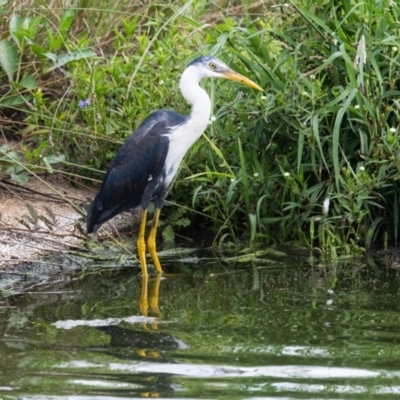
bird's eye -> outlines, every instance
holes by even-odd
[[[210,62],[209,65],[210,69],[214,69],[212,70],[216,69],[216,64],[214,62]]]

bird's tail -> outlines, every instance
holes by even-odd
[[[93,201],[88,211],[86,220],[87,232],[89,234],[95,232],[106,222],[118,214],[133,208],[137,207],[140,203],[140,196],[136,196],[132,198],[127,199],[123,202],[114,202],[109,199],[109,201],[104,201],[104,195],[101,190],[100,192]]]
[[[98,221],[101,220],[102,208],[103,208],[101,203],[99,208],[98,206],[99,200],[97,195],[96,197],[91,204],[89,209],[87,213],[86,222],[87,233],[89,234],[97,231],[99,227],[103,224]]]

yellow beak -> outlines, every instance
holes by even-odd
[[[222,72],[222,75],[226,78],[243,84],[247,86],[258,90],[263,91],[261,87],[251,80],[236,72],[232,70],[227,70]]]

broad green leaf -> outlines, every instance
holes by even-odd
[[[47,38],[47,47],[52,51],[56,51],[61,43],[62,41],[60,36],[54,34],[53,30],[49,29],[46,30]]]
[[[32,19],[31,17],[28,17],[24,18],[24,19],[22,23],[22,28],[26,31],[28,31],[31,23]]]
[[[46,49],[38,44],[28,40],[30,47],[34,53],[40,56],[39,58],[41,58],[41,60],[46,52]],[[54,54],[54,59],[56,59],[56,57]],[[46,57],[49,58],[51,57]]]
[[[25,184],[29,179],[28,175],[25,173],[21,173],[19,174],[11,174],[11,179],[16,182],[21,184]]]
[[[19,158],[18,153],[14,151],[9,151],[2,146],[2,147],[0,150],[3,155],[0,159],[0,160],[8,162],[12,162],[15,160],[17,160],[18,162]]]
[[[26,99],[28,102],[31,97],[26,96],[25,98],[21,95],[13,95],[11,96],[3,98],[5,99],[0,100],[0,107],[3,106],[7,106],[9,107],[21,105],[25,103],[25,100]]]
[[[10,83],[13,82],[14,75],[18,68],[19,62],[17,49],[10,41],[6,40],[0,40],[0,64],[3,69],[7,75]]]
[[[55,69],[63,66],[68,63],[73,61],[77,61],[93,57],[97,55],[95,51],[88,49],[84,50],[80,50],[65,54],[58,56],[56,60],[54,65],[46,70],[45,72],[47,73]],[[47,53],[44,55],[48,55],[52,53]]]
[[[65,161],[65,155],[63,154],[55,155],[57,154],[52,154],[46,157],[49,164],[51,164],[63,162]]]
[[[37,87],[36,81],[36,77],[35,77],[32,75],[25,75],[18,84],[27,89],[33,89]]]
[[[74,21],[75,15],[75,9],[70,8],[72,9],[66,9],[62,15],[60,19],[59,26],[59,32],[61,36],[65,39],[71,26],[73,21]]]
[[[57,61],[57,55],[53,53],[49,52],[43,52],[42,55],[48,58],[54,62],[55,64]]]
[[[20,50],[21,48],[21,44],[17,34],[21,29],[22,24],[22,20],[21,17],[16,14],[13,14],[10,19],[9,26],[9,31],[11,36],[18,47]]]

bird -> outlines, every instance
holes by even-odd
[[[137,242],[137,250],[141,267],[142,275],[147,276],[146,248],[145,233],[149,203],[154,200],[154,214],[149,236],[147,242],[147,249],[152,259],[154,267],[159,274],[162,270],[156,249],[156,237],[161,208],[185,155],[190,148],[201,136],[209,123],[212,109],[210,97],[207,93],[199,84],[203,78],[223,78],[238,82],[252,88],[262,91],[261,87],[251,80],[229,68],[223,61],[211,55],[207,55],[196,58],[188,64],[181,76],[179,86],[180,92],[191,106],[191,111],[189,115],[182,115],[172,110],[164,109],[152,112],[140,125],[126,141],[117,153],[113,161],[107,171],[100,190],[89,207],[86,220],[88,234],[96,232],[100,226],[115,216],[130,209],[141,206],[141,215],[139,232]]]

